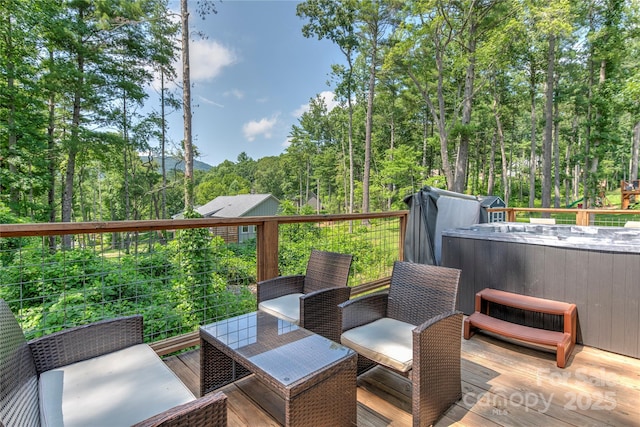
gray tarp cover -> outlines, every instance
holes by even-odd
[[[404,249],[404,260],[424,264],[440,265],[442,231],[453,228],[464,227],[479,223],[480,219],[480,200],[476,197],[433,188],[426,186],[416,193],[403,199],[409,208],[409,214]]]

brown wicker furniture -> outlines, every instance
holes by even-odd
[[[518,340],[556,348],[556,359],[558,368],[564,368],[575,346],[577,327],[577,309],[575,304],[557,301],[513,293],[495,289],[486,288],[475,294],[475,312],[464,320],[464,338],[469,340],[476,330],[480,329]],[[498,318],[492,316],[494,306],[499,314],[505,307],[515,309],[521,312],[523,318],[529,313],[547,314],[562,317],[562,331],[542,329]]]
[[[461,349],[462,313],[455,310],[460,270],[437,266],[398,261],[394,264],[389,291],[368,295],[350,300],[340,305],[343,332],[341,336],[341,343],[358,351],[358,372],[361,373],[376,365],[381,365],[411,379],[412,388],[412,413],[414,426],[432,425],[452,404],[461,398],[461,378],[460,365]]]
[[[305,275],[281,276],[257,283],[257,295],[258,309],[280,318],[301,326],[334,341],[339,341],[340,327],[337,309],[337,305],[349,299],[350,295],[350,289],[347,284],[352,259],[352,255],[321,251],[313,249],[310,254]]]
[[[19,325],[5,301],[0,300],[0,427],[22,427],[46,425],[84,426],[115,425],[160,426],[226,426],[226,396],[220,393],[197,399],[148,346],[142,343],[142,316],[133,316],[103,321],[69,329],[27,342]],[[158,380],[163,383],[158,388]]]
[[[288,426],[353,426],[356,422],[356,353],[343,346],[291,323],[259,311],[214,323],[200,328],[201,394],[203,395],[252,373],[262,382],[284,399],[284,423]]]

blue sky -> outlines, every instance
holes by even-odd
[[[193,115],[193,140],[201,157],[197,159],[214,166],[226,160],[235,161],[242,151],[255,160],[267,156],[278,155],[284,151],[291,128],[308,105],[310,99],[321,93],[330,107],[333,101],[332,88],[326,84],[330,80],[331,64],[344,62],[344,58],[337,47],[329,41],[303,37],[301,29],[306,21],[297,17],[295,13],[297,1],[285,0],[256,1],[240,0],[226,0],[215,3],[218,13],[202,19],[195,14],[195,0],[191,4],[190,28],[192,33],[200,31],[207,35],[206,40],[194,35],[190,45]],[[182,122],[182,111],[176,111],[169,118],[169,137],[174,146],[178,146],[183,137]],[[176,0],[169,5],[179,11],[179,4]],[[157,102],[153,95],[149,102]]]

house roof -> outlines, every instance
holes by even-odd
[[[270,194],[245,194],[233,196],[219,196],[207,203],[195,209],[199,213],[205,217],[221,217],[225,218],[240,217],[255,207],[259,205],[268,199],[274,197]]]

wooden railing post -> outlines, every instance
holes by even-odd
[[[278,242],[278,221],[276,219],[264,221],[257,226],[257,280],[260,281],[275,277],[279,275],[278,262],[279,245]]]
[[[581,209],[577,211],[576,216],[576,225],[582,226],[586,226],[589,225],[589,214],[587,210],[586,210]]]

